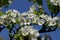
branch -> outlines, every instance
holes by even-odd
[[[39,33],[44,33],[49,32],[56,31],[57,27],[53,28],[54,29],[50,28],[49,28],[44,25],[43,26],[41,30],[39,30]]]
[[[15,34],[18,32],[21,27],[19,27],[16,31],[16,32],[13,30],[12,30],[14,33]],[[14,35],[13,35],[11,39],[14,38]]]
[[[15,31],[18,32],[21,27],[20,27]]]
[[[52,29],[51,30],[49,29],[47,30],[43,29],[39,30],[39,33],[43,33],[50,32],[56,31],[56,28]]]
[[[53,13],[51,11],[51,16],[53,19]]]
[[[45,34],[44,39],[45,40],[52,40],[52,39],[49,35]]]
[[[10,33],[12,33],[12,31],[15,32],[15,31],[13,31],[14,26],[14,24],[10,29],[9,33],[10,40],[14,40],[13,39],[14,36],[11,36]]]
[[[4,25],[3,28],[0,28],[0,33],[5,27]]]

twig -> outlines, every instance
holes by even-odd
[[[3,28],[0,28],[0,33],[5,27],[4,25]]]
[[[50,28],[49,28],[44,25],[43,26],[41,30],[39,30],[39,33],[44,33],[49,32],[56,31],[57,27],[53,28],[54,29]],[[46,29],[47,29],[47,30],[46,31]]]
[[[14,28],[14,24],[10,29],[9,33],[10,40],[13,40],[13,36],[10,35],[11,32],[12,34],[12,30],[14,32],[12,29]]]

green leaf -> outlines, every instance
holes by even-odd
[[[4,14],[1,10],[0,12],[0,16],[2,16]]]
[[[9,31],[11,27],[9,25],[6,27]]]
[[[37,13],[37,11],[35,9],[34,12],[35,16]]]
[[[16,39],[17,40],[23,40],[23,38],[22,34],[18,33],[14,35]]]
[[[38,5],[42,5],[42,0],[37,0]]]
[[[48,1],[47,3],[49,4],[47,4],[50,11],[55,14],[59,12],[60,8],[59,10],[59,6],[52,5],[51,2]]]
[[[8,3],[9,0],[2,0],[3,5],[9,4]]]
[[[1,0],[0,5],[0,7],[4,7],[2,6],[7,7],[8,7],[9,3],[9,0]],[[14,0],[10,0],[12,1]]]
[[[23,40],[22,36],[20,36],[19,39],[22,40]]]

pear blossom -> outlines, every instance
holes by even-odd
[[[27,25],[27,24],[30,25],[31,21],[31,20],[26,18],[25,20],[24,18],[24,24]]]
[[[10,15],[13,17],[16,17],[16,14],[12,12]]]
[[[60,17],[53,17],[52,20],[57,21],[59,18]]]
[[[60,0],[50,0],[51,3],[56,6],[59,5],[60,7]]]
[[[11,12],[12,12],[11,8],[10,10],[6,11],[7,14]]]
[[[42,40],[46,39],[44,38],[43,36]]]
[[[37,40],[37,38],[31,38],[31,40]]]
[[[37,23],[37,20],[40,18],[36,16],[32,19],[32,23]]]
[[[23,36],[27,36],[29,34],[28,31],[27,29],[26,31],[26,29],[22,27],[20,30],[21,30]]]
[[[12,0],[7,1],[10,3],[12,3]]]
[[[33,5],[29,8],[31,9],[27,12],[33,13],[35,11],[33,10],[37,10],[36,9],[35,5]]]
[[[34,34],[33,35],[34,37],[38,37],[40,35],[38,31],[39,30],[35,30]]]
[[[16,20],[13,18],[11,18],[11,21],[14,23],[16,23]]]
[[[38,25],[42,25],[46,22],[45,21],[44,19],[38,19]]]
[[[4,20],[2,19],[0,19],[0,24],[3,24],[4,22]]]
[[[49,15],[46,19],[46,21],[56,21],[60,18],[56,17],[53,17],[53,18],[50,16]]]
[[[47,15],[43,14],[41,14],[40,17],[46,19],[44,18],[49,17]]]
[[[50,21],[48,25],[49,26],[54,26],[58,23],[51,21]]]
[[[6,11],[7,14],[12,17],[16,17],[17,16],[19,12],[18,11],[14,9],[15,10],[10,10]]]
[[[22,33],[23,36],[27,36],[29,34],[34,35],[32,36],[38,37],[39,35],[39,34],[38,30],[32,28],[34,27],[31,26],[27,26],[23,27],[20,29]]]
[[[29,13],[27,18],[31,18],[31,19],[35,17],[37,15],[35,15],[31,13]]]
[[[5,19],[9,16],[5,15],[2,15],[1,18],[3,19]]]
[[[24,12],[21,14],[23,17],[27,17],[28,15],[28,13]]]

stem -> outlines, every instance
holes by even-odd
[[[53,13],[51,13],[51,17],[53,18]]]
[[[39,33],[43,33],[50,32],[56,31],[57,27],[53,28],[54,29],[46,27],[43,23],[43,26],[41,30],[39,30]],[[47,30],[46,31],[46,29],[47,29]]]
[[[16,34],[18,32],[21,27],[20,27],[16,30]]]
[[[29,37],[28,36],[24,36],[24,40],[29,40]]]
[[[10,40],[13,40],[13,38],[10,34],[13,28],[12,26],[9,32],[9,34]]]
[[[19,27],[16,31],[16,32],[13,30],[12,30],[14,33],[15,34],[18,32],[21,27]],[[14,37],[14,34],[13,37],[11,39],[15,38]]]
[[[15,34],[15,31],[13,31],[14,26],[14,23],[13,25],[10,29],[9,34],[10,40],[14,40],[13,39],[14,36],[11,36],[10,32],[11,34],[12,32],[12,30]]]
[[[43,25],[41,30],[39,30],[39,34],[40,33],[47,31],[45,30],[46,28],[44,24]]]
[[[44,39],[45,40],[52,40],[52,39],[49,35],[45,34]]]
[[[13,40],[13,36],[12,38],[10,34],[9,33],[10,40]]]

